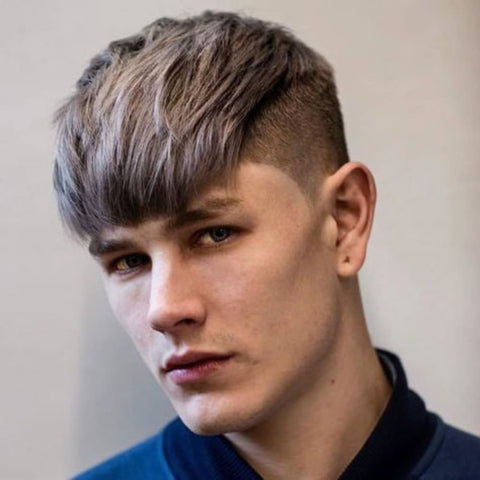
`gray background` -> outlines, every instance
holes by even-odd
[[[0,376],[1,382],[0,479],[61,479],[158,430],[173,412],[108,310],[96,268],[82,249],[67,240],[58,223],[51,189],[52,135],[50,115],[68,93],[90,57],[113,39],[129,35],[159,16],[198,12],[206,8],[239,10],[286,24],[329,59],[335,67],[344,110],[351,157],[370,166],[377,180],[379,195],[376,223],[362,280],[366,310],[375,343],[401,354],[414,388],[421,392],[430,407],[448,420],[480,435],[480,333],[479,272],[480,114],[480,4],[479,0],[313,1],[259,0],[249,1],[57,0],[1,0],[0,84],[0,193],[1,227]]]

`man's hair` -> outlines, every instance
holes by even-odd
[[[137,35],[113,42],[93,59],[77,83],[75,92],[58,111],[55,118],[58,130],[54,182],[61,216],[66,226],[79,237],[94,236],[110,225],[132,225],[156,215],[171,214],[183,209],[206,186],[232,177],[240,162],[245,159],[274,165],[283,170],[305,188],[322,170],[331,171],[348,161],[342,118],[331,67],[323,58],[281,27],[237,14],[206,12],[198,16],[182,19],[161,18],[146,27]]]

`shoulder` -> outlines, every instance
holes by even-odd
[[[73,480],[108,480],[112,479],[119,480],[173,480],[173,477],[167,465],[163,450],[163,431],[122,452],[94,467],[74,477]]]
[[[444,424],[438,417],[436,431],[428,449],[415,470],[414,478],[421,480],[445,480],[461,478],[463,480],[474,480],[479,478],[480,466],[480,438],[476,436],[449,425]]]

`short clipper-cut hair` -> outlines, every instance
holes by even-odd
[[[348,161],[343,125],[332,69],[326,60],[280,26],[231,13],[206,12],[198,16],[182,19],[161,18],[146,27],[137,35],[113,42],[93,59],[77,83],[75,92],[58,111],[55,118],[58,130],[54,182],[60,213],[65,225],[80,238],[95,236],[107,226],[132,225],[157,215],[169,215],[182,210],[205,186],[231,178],[242,159],[271,164],[283,170],[304,188],[323,171],[331,171]]]

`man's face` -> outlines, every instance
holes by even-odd
[[[91,247],[102,263],[107,292],[114,312],[125,328],[153,374],[159,381],[185,424],[198,433],[221,433],[246,430],[291,407],[296,400],[319,386],[318,373],[333,347],[338,319],[338,284],[335,264],[334,241],[328,231],[329,218],[320,201],[307,199],[296,183],[279,169],[265,165],[244,162],[239,169],[233,187],[214,186],[196,198],[185,212],[176,217],[154,219],[133,227],[117,227],[104,232],[100,241]]]

